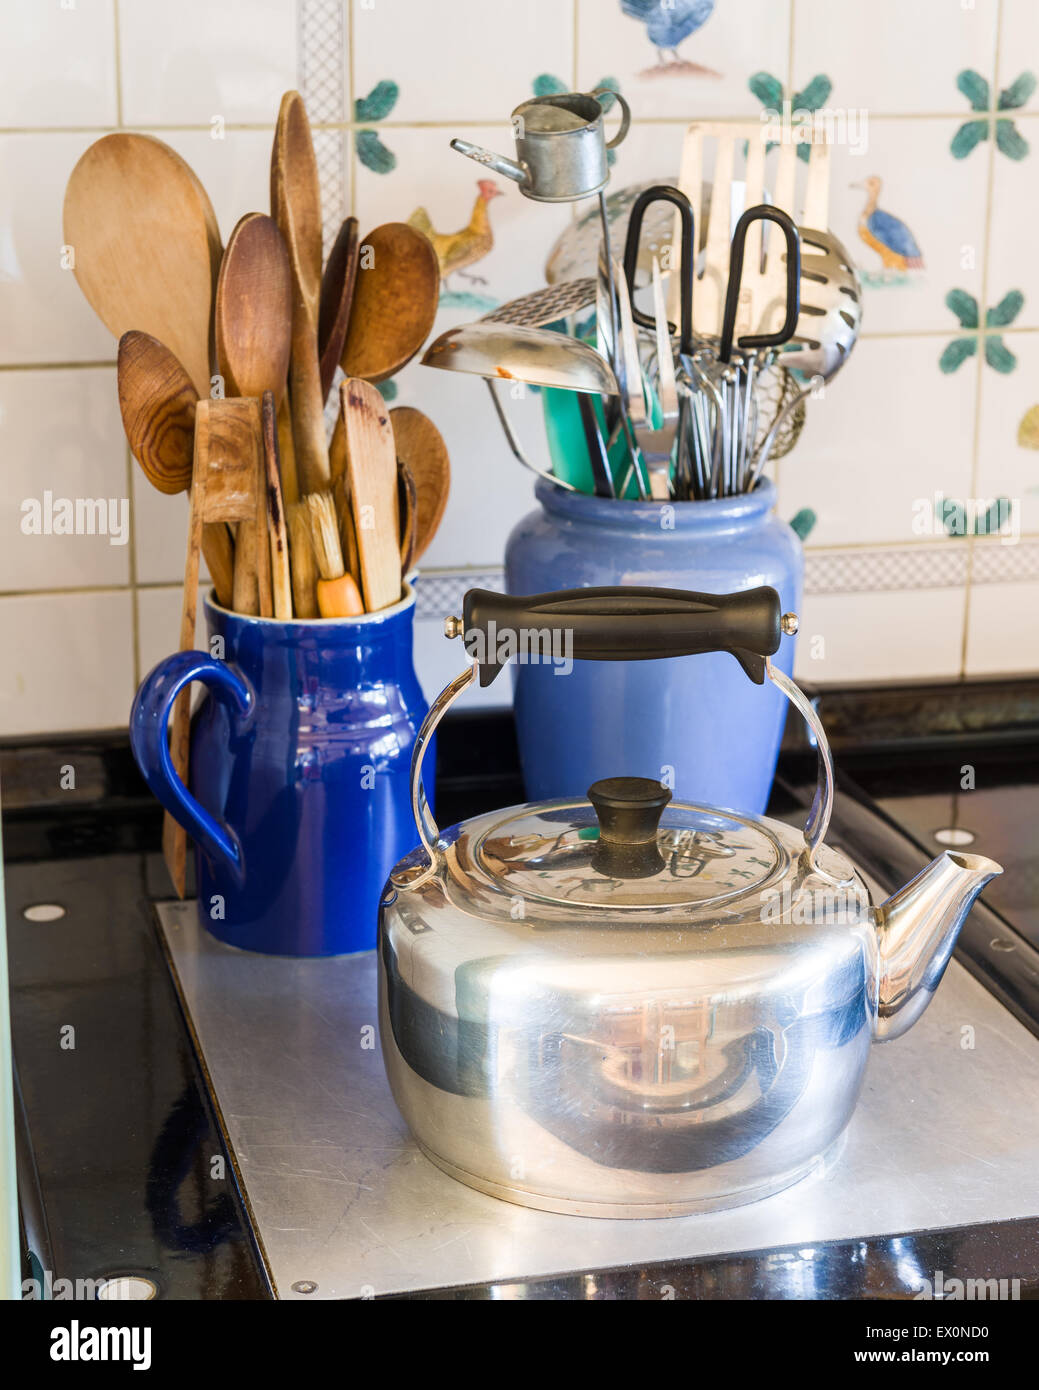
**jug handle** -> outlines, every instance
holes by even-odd
[[[835,775],[831,751],[820,716],[802,690],[768,659],[779,647],[780,633],[793,636],[797,630],[796,614],[780,615],[779,594],[768,586],[723,596],[685,591],[621,586],[563,591],[527,596],[506,595],[470,589],[463,600],[464,618],[450,616],[445,622],[446,637],[466,637],[491,622],[500,640],[513,630],[567,631],[575,642],[575,659],[653,659],[675,655],[727,650],[737,658],[750,678],[760,685],[766,676],[798,710],[814,737],[818,762],[817,788],[804,828],[803,872],[832,877],[815,863],[830,823],[835,791]],[[414,744],[411,773],[412,812],[429,864],[390,874],[395,887],[416,887],[438,872],[443,860],[439,829],[428,807],[422,783],[422,763],[429,740],[453,702],[481,677],[481,663],[476,659],[434,700]],[[497,662],[484,662],[492,680]]]
[[[130,718],[130,740],[134,757],[147,785],[159,802],[213,859],[224,862],[238,883],[243,882],[245,869],[242,848],[233,828],[216,820],[188,791],[173,765],[167,734],[169,715],[180,691],[195,680],[201,680],[238,720],[248,718],[255,706],[255,695],[249,683],[226,663],[197,650],[178,652],[160,662],[143,681],[135,697]]]
[[[614,97],[620,105],[622,113],[621,123],[614,137],[606,142],[606,149],[612,149],[618,146],[625,138],[629,130],[631,117],[630,107],[625,99],[620,93],[609,87],[601,86],[592,90],[590,95],[598,99],[600,94],[608,94]]]

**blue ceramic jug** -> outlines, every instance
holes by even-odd
[[[212,655],[196,651],[178,653],[161,662],[142,683],[133,705],[130,730],[134,756],[151,790],[196,841],[199,920],[213,935],[237,947],[274,954],[320,956],[367,950],[375,946],[379,898],[391,868],[413,845],[414,829],[409,786],[412,745],[428,709],[414,671],[412,652],[414,596],[408,585],[402,602],[379,612],[348,619],[284,621],[245,616],[225,610],[209,597],[204,605]],[[196,679],[210,688],[192,723],[189,792],[173,769],[166,738],[167,719],[179,690]]]
[[[778,690],[755,688],[728,655],[715,653],[649,662],[590,662],[514,665],[515,717],[527,797],[537,801],[584,795],[587,787],[603,776],[639,776],[664,782],[681,799],[759,814],[766,808],[785,718],[785,703]],[[793,530],[774,514],[775,490],[765,479],[750,493],[701,502],[618,501],[567,491],[545,480],[534,485],[540,507],[518,522],[506,544],[506,591],[521,594],[595,586],[633,585],[726,594],[767,584],[778,591],[784,611],[799,611],[804,552]],[[778,668],[791,676],[795,643],[787,639],[774,660]]]

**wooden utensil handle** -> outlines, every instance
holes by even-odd
[[[319,363],[315,333],[309,320],[301,321],[298,326],[294,324],[293,345],[290,369],[290,395],[292,407],[292,426],[298,484],[301,494],[328,490],[331,479],[323,409],[325,405],[321,391]]]

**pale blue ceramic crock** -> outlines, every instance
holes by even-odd
[[[730,654],[713,653],[648,662],[575,662],[569,675],[550,665],[514,665],[516,724],[527,795],[532,801],[582,795],[599,777],[638,776],[664,780],[677,798],[758,814],[765,809],[774,773],[787,705],[772,684],[753,685]],[[778,589],[784,612],[800,611],[804,553],[795,532],[774,513],[775,489],[763,480],[752,493],[705,502],[625,502],[566,491],[544,480],[534,487],[539,506],[516,525],[506,547],[506,586],[509,593],[525,594],[587,586],[640,585],[725,594],[764,584]],[[787,637],[774,658],[778,668],[792,675],[795,641]]]

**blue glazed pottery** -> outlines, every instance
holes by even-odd
[[[514,665],[516,731],[529,800],[583,796],[588,786],[602,777],[636,776],[665,781],[677,798],[758,814],[766,808],[785,718],[785,701],[776,688],[751,684],[731,655],[715,653],[648,662],[575,662],[568,674],[566,663]],[[591,586],[638,585],[725,594],[766,584],[778,590],[784,611],[799,611],[804,557],[797,535],[774,513],[775,487],[763,479],[752,493],[701,502],[627,502],[568,492],[542,480],[534,488],[540,506],[516,525],[506,547],[506,589],[515,595]],[[795,642],[787,638],[774,659],[779,668],[792,675]]]
[[[408,585],[403,600],[392,608],[350,619],[283,621],[238,615],[207,599],[204,606],[212,653],[180,652],[159,663],[141,685],[133,705],[130,730],[134,756],[151,790],[196,841],[199,918],[212,935],[242,949],[295,956],[324,956],[371,949],[375,944],[379,900],[390,869],[415,843],[409,783],[412,747],[428,708],[415,675],[412,652],[414,595]],[[192,726],[189,793],[173,770],[165,734],[168,716],[178,691],[196,679],[209,688]]]

